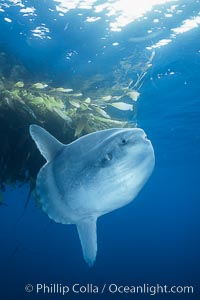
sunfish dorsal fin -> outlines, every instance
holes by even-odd
[[[85,220],[80,221],[77,225],[77,228],[79,236],[81,243],[82,248],[83,256],[85,260],[90,267],[92,267],[95,261],[97,252],[97,242],[96,223],[96,218],[94,217],[92,217]]]
[[[43,128],[37,125],[30,125],[30,133],[32,138],[35,142],[39,150],[44,157],[47,161],[48,162],[55,158],[59,152],[61,152],[65,145],[61,143]]]

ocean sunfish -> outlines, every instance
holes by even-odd
[[[81,243],[84,258],[90,267],[95,263],[97,249],[97,241],[96,222],[98,217],[124,206],[133,200],[146,182],[152,172],[155,162],[153,147],[143,130],[138,128],[117,128],[104,130],[91,133],[80,138],[67,145],[61,143],[49,133],[38,125],[30,125],[30,133],[39,150],[46,160],[46,164],[41,168],[37,176],[36,185],[36,192],[39,197],[43,211],[53,220],[58,223],[76,225]]]

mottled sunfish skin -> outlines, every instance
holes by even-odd
[[[30,133],[38,148],[46,160],[46,164],[41,168],[37,176],[36,185],[36,192],[40,199],[43,210],[53,221],[64,224],[76,224],[81,243],[84,258],[90,267],[95,263],[97,249],[97,241],[96,224],[97,218],[129,203],[135,198],[149,177],[154,167],[155,161],[153,148],[151,143],[147,138],[143,130],[138,128],[117,128],[104,130],[89,134],[82,137],[67,145],[62,144],[44,129],[36,125],[30,125]]]

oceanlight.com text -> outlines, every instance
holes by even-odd
[[[177,286],[173,285],[174,286],[156,284],[154,285],[149,284],[135,285],[122,285],[114,283],[106,284],[95,284],[91,283],[83,284],[76,283],[69,285],[71,284],[49,283],[51,284],[43,283],[38,283],[34,285],[28,283],[25,287],[25,291],[28,293],[32,293],[40,295],[44,294],[48,295],[57,294],[64,296],[70,294],[138,294],[144,294],[152,296],[156,295],[169,294],[194,294],[194,287],[189,285],[181,285]]]

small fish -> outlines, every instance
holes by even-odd
[[[128,104],[123,102],[117,102],[115,103],[111,103],[110,105],[120,110],[126,111],[131,110],[133,110],[133,106],[132,104]]]
[[[72,93],[74,94],[70,94],[70,96],[77,97],[79,97],[83,95],[82,93]]]
[[[20,81],[16,82],[14,86],[19,88],[23,88],[24,86],[24,82]]]
[[[95,111],[101,115],[102,116],[109,119],[111,118],[107,113],[106,111],[99,107],[95,106],[94,107]]]
[[[72,122],[72,119],[68,116],[67,116],[65,112],[55,107],[54,106],[53,111],[58,115],[69,124],[73,123]]]
[[[71,100],[69,100],[69,103],[73,106],[77,108],[81,108],[79,107],[81,106],[79,101]]]
[[[73,92],[73,89],[69,88],[65,88],[59,87],[61,88],[56,88],[51,91],[59,92],[68,93]]]
[[[40,83],[36,83],[32,85],[32,88],[41,89],[43,89],[49,86],[46,84]]]
[[[112,98],[112,96],[110,95],[106,96],[104,96],[100,98],[104,101],[110,101]]]
[[[129,93],[128,91],[126,95],[130,97],[133,101],[137,101],[140,95],[140,93],[136,91],[130,91]]]
[[[85,103],[90,104],[91,102],[91,98],[89,97],[85,99],[84,102]]]
[[[113,96],[112,98],[117,101],[121,99],[124,95],[119,95],[121,96]]]
[[[87,124],[87,119],[85,118],[81,118],[78,124],[75,132],[74,137],[79,137],[83,131]]]

